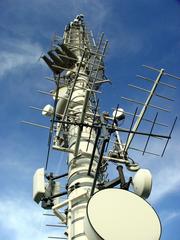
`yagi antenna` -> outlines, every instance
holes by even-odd
[[[177,119],[176,117],[170,131],[166,134],[156,131],[156,127],[164,129],[168,127],[167,123],[162,122],[160,118],[161,111],[168,113],[170,108],[164,108],[159,102],[157,105],[152,103],[153,98],[168,102],[174,102],[174,100],[165,94],[159,94],[158,90],[161,86],[175,90],[175,86],[162,80],[164,76],[180,80],[180,78],[168,73],[163,69],[158,69],[147,65],[143,65],[146,69],[157,72],[157,76],[155,80],[145,76],[137,75],[138,79],[152,83],[151,89],[139,85],[129,84],[130,88],[147,94],[145,101],[126,97],[122,97],[127,101],[138,105],[134,113],[124,109],[118,103],[112,114],[106,111],[102,112],[100,108],[100,87],[112,81],[106,76],[104,60],[108,45],[103,32],[96,42],[91,30],[88,30],[84,21],[84,16],[80,14],[66,26],[63,37],[54,34],[51,47],[46,53],[41,56],[53,75],[45,78],[55,85],[54,89],[50,91],[37,90],[40,93],[46,95],[54,101],[53,105],[47,104],[43,106],[30,106],[32,110],[40,111],[42,116],[49,118],[49,126],[29,121],[21,121],[29,125],[46,129],[49,131],[47,151],[45,166],[36,170],[33,179],[33,200],[44,209],[52,211],[43,215],[59,219],[57,223],[49,223],[45,225],[54,229],[65,228],[65,237],[59,235],[47,237],[53,239],[65,239],[72,240],[78,238],[83,240],[124,239],[129,240],[136,239],[140,240],[149,239],[159,240],[161,236],[161,227],[160,220],[153,208],[145,201],[151,193],[152,179],[150,171],[142,168],[136,160],[135,156],[131,157],[131,150],[139,151],[143,154],[150,154],[156,156],[163,156],[173,132]],[[52,172],[58,172],[56,167],[50,166],[52,150],[64,152],[68,171],[64,173],[60,172],[56,175]],[[155,153],[149,149],[150,142],[155,139],[166,143],[161,154]],[[137,148],[135,139],[141,136],[146,137],[144,147]],[[151,115],[154,119],[146,116],[147,111],[153,111],[154,108],[160,112]],[[123,126],[127,118],[131,119],[129,128]],[[143,125],[146,121],[149,125],[149,132]],[[128,178],[125,176],[128,171]],[[131,172],[135,172],[134,177]]]
[[[152,67],[146,66],[148,65],[142,65],[145,67],[151,70],[159,72],[159,73],[155,81],[152,80],[153,84],[151,90],[143,89],[130,84],[130,86],[139,90],[148,92],[149,94],[145,102],[143,103],[129,99],[124,97],[124,99],[129,101],[137,103],[143,105],[143,106],[139,115],[132,129],[132,130],[134,133],[130,133],[127,140],[125,147],[125,152],[129,148],[135,135],[136,135],[135,132],[138,130],[139,126],[144,118],[144,116],[149,107],[151,107],[167,112],[170,110],[151,104],[151,101],[154,96],[157,96],[166,100],[173,101],[175,101],[174,100],[165,96],[162,96],[156,93],[157,86],[161,84],[161,79],[163,76],[164,75],[171,75],[171,77],[175,75],[168,74],[164,72],[166,71],[163,69],[159,69],[161,70]],[[149,135],[143,151],[143,155],[145,153],[151,134],[152,136],[152,131],[156,122],[156,120],[157,116],[156,116],[154,121],[153,122],[152,127],[150,131],[150,135]],[[148,79],[138,75],[140,77],[146,80]],[[167,85],[167,87],[174,87],[171,85]],[[175,79],[179,79],[177,76]],[[169,142],[168,140],[167,143]]]

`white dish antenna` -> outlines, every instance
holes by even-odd
[[[120,239],[127,240],[131,240],[135,239],[140,240],[159,240],[161,235],[161,224],[158,216],[152,207],[144,200],[135,194],[125,190],[115,189],[106,189],[95,193],[89,201],[86,210],[87,214],[85,218],[85,232],[88,239],[99,240],[115,240]]]
[[[152,177],[151,172],[147,169],[139,169],[135,175],[132,182],[133,188],[135,193],[141,197],[145,199],[147,199],[149,196],[151,192],[152,186]]]

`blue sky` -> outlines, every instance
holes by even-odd
[[[84,13],[86,21],[96,37],[102,30],[109,41],[109,47],[105,62],[106,66],[106,74],[112,81],[113,85],[107,85],[102,88],[103,93],[101,97],[101,108],[110,112],[119,103],[125,110],[134,111],[135,107],[123,101],[120,96],[127,96],[142,99],[145,95],[127,87],[128,83],[149,87],[149,83],[145,83],[135,77],[136,73],[154,78],[154,73],[141,67],[142,63],[159,68],[164,68],[169,72],[176,75],[180,75],[180,69],[179,65],[180,55],[180,0],[138,0],[134,1],[126,0],[66,0],[0,0],[0,77],[1,91],[0,118],[1,124],[0,145],[1,161],[0,159],[1,175],[0,222],[0,234],[2,239],[15,240],[46,239],[48,235],[52,235],[52,230],[46,229],[45,223],[57,222],[57,219],[48,219],[41,215],[43,211],[32,201],[32,177],[35,170],[44,165],[47,149],[47,138],[48,134],[46,130],[20,125],[22,119],[49,125],[47,119],[43,119],[39,113],[28,109],[30,105],[41,107],[50,102],[50,97],[37,94],[37,89],[46,90],[53,89],[54,85],[43,78],[51,75],[50,71],[39,59],[42,53],[48,51],[51,45],[51,40],[54,33],[62,35],[66,24],[74,18],[78,13]],[[179,203],[180,195],[180,176],[179,172],[180,164],[179,158],[180,154],[180,124],[178,120],[172,139],[168,147],[166,154],[163,158],[148,156],[142,157],[139,153],[133,154],[141,166],[151,169],[153,176],[153,190],[149,200],[159,214],[162,222],[163,228],[162,240],[179,240],[180,230],[180,207]],[[177,86],[176,92],[161,87],[160,92],[176,99],[175,103],[169,104],[163,101],[161,106],[169,105],[172,111],[169,115],[162,114],[160,120],[171,124],[175,115],[180,115],[179,107],[180,101],[180,82],[165,78],[164,80]],[[61,173],[65,172],[65,154],[54,153],[51,157],[51,165],[56,167],[55,171]],[[151,143],[152,150],[159,152],[162,148],[162,143]],[[143,140],[138,138],[137,142],[141,147]],[[157,127],[156,131],[164,131]],[[53,234],[57,236],[58,232]]]

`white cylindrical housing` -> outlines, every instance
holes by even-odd
[[[63,115],[67,102],[67,95],[65,95],[59,99],[56,106],[56,114],[59,118],[60,117]]]
[[[78,146],[78,153],[81,154],[76,156],[72,153],[70,153],[68,158],[69,172],[68,180],[69,198],[75,197],[87,190],[90,192],[94,180],[94,176],[97,164],[96,162],[97,160],[98,152],[96,149],[95,158],[92,167],[91,176],[87,175],[91,158],[92,151],[94,147],[94,143],[96,135],[94,128],[92,132],[90,127],[83,127],[82,131],[79,131],[79,126],[75,125],[71,125],[69,129],[69,135],[68,139],[69,147],[71,150],[75,151],[78,137],[80,140]],[[86,209],[88,197],[83,197],[73,202],[70,211],[68,214],[68,229],[69,239],[88,240],[87,236],[85,235],[84,228],[84,218],[86,214]],[[72,100],[70,104],[70,111],[78,112],[76,116],[78,121],[80,121],[83,108],[85,100],[86,92],[84,88],[87,85],[88,79],[87,77],[78,77],[72,96]],[[91,124],[93,119],[85,115],[84,122]],[[86,111],[91,112],[88,100]],[[70,190],[70,189],[79,184],[78,188],[74,190]],[[90,131],[91,133],[91,138],[89,142],[89,139]],[[79,132],[81,133],[81,136],[78,136]],[[86,156],[89,152],[89,157]],[[83,85],[83,88],[80,89]]]
[[[43,108],[42,113],[42,115],[45,116],[51,116],[52,115],[54,110],[53,106],[52,106],[49,104],[48,104]]]

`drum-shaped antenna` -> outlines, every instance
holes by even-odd
[[[113,115],[112,113],[113,118],[115,118],[119,121],[124,119],[125,118],[125,114],[123,109],[122,108],[118,108],[118,109],[113,111]]]
[[[135,175],[133,179],[132,183],[134,190],[135,193],[141,197],[145,199],[148,198],[151,192],[152,186],[152,177],[151,172],[147,169],[139,169]]]
[[[131,192],[125,190],[119,189],[106,189],[98,192],[93,195],[90,199],[87,206],[86,212],[87,214],[85,218],[85,232],[88,239],[99,240],[159,240],[161,235],[161,225],[158,216],[152,207],[143,199],[137,195]]]
[[[53,107],[49,104],[48,104],[43,108],[42,113],[42,115],[45,116],[51,116],[53,113]]]

